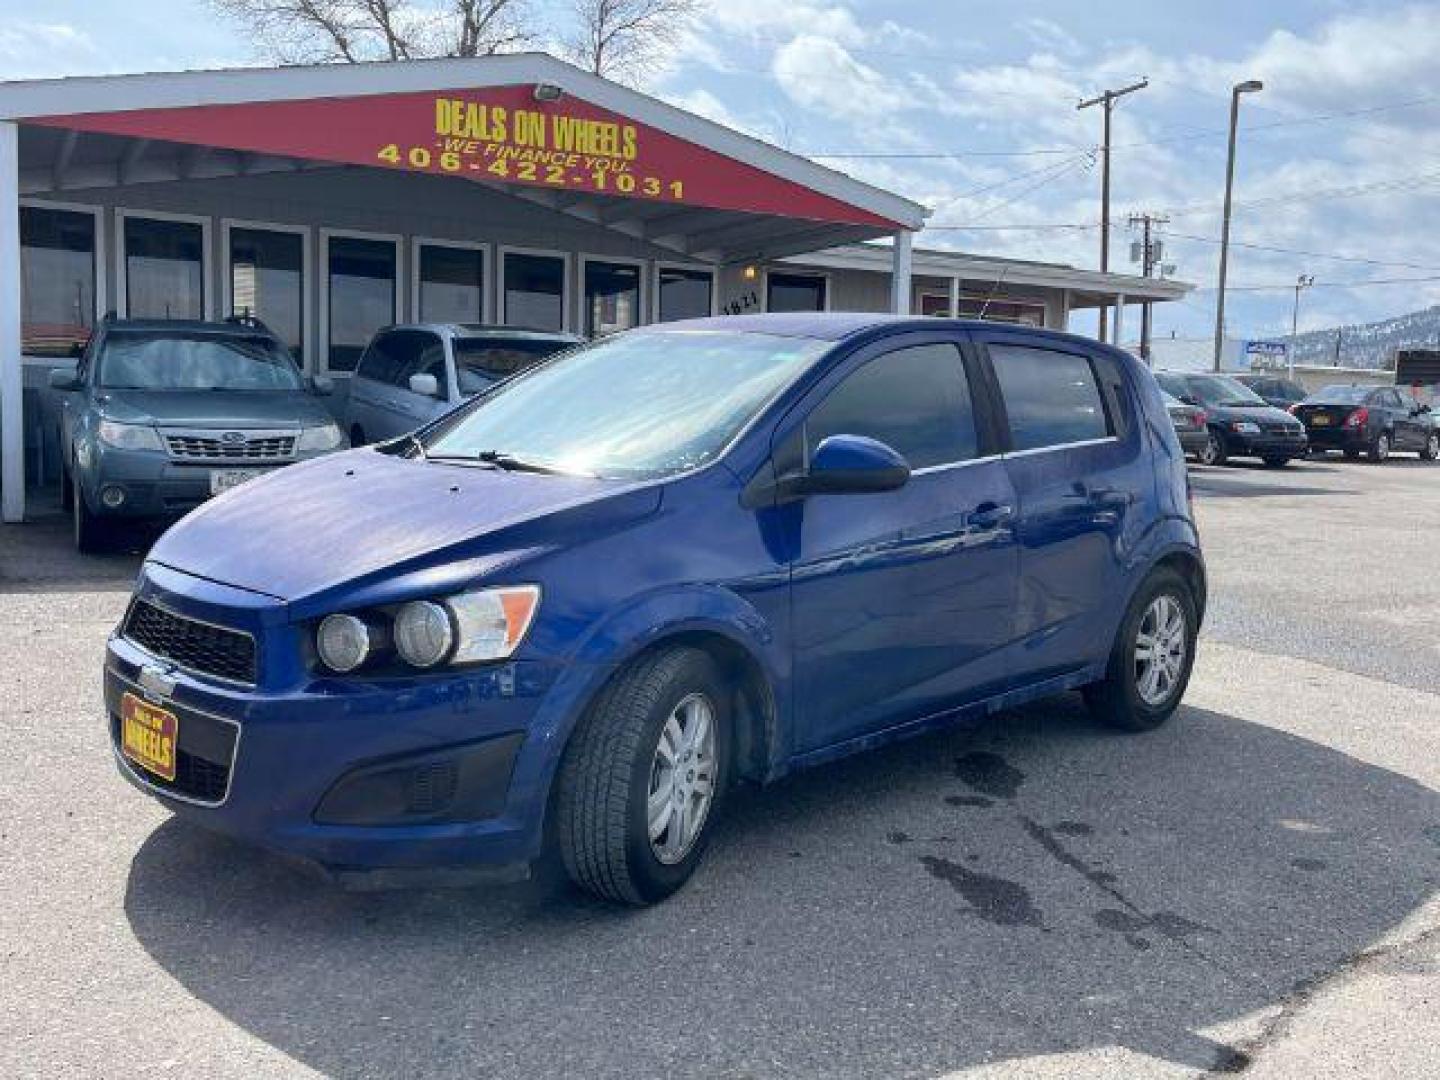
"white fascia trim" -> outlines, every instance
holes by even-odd
[[[312,230],[309,226],[231,218],[221,218],[221,263],[219,268],[221,281],[222,319],[233,313],[233,286],[231,233],[235,229],[284,233],[300,236],[302,241],[302,309],[301,316],[302,338],[302,367],[307,372],[316,371],[315,336],[312,332],[315,294],[314,265],[312,254]]]
[[[0,83],[0,120],[83,113],[434,91],[548,82],[593,104],[875,214],[913,231],[921,229],[930,211],[922,205],[580,69],[543,53],[517,53],[478,58],[344,64],[64,78]]]
[[[115,242],[114,247],[114,271],[116,275],[116,311],[119,318],[128,318],[128,284],[126,272],[125,237],[126,222],[131,219],[163,221],[196,224],[202,227],[202,318],[207,321],[215,319],[216,280],[213,238],[213,218],[207,215],[197,215],[155,210],[115,207],[114,212]]]

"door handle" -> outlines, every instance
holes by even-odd
[[[1015,510],[1012,505],[988,502],[982,504],[966,515],[966,523],[972,530],[985,531],[998,529],[1013,519]]]

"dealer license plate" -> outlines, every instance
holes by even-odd
[[[125,756],[152,773],[172,782],[176,776],[176,748],[178,737],[178,719],[174,713],[149,703],[127,691],[121,697],[121,747]]]
[[[1318,414],[1311,417],[1311,421],[1312,425],[1317,427],[1330,425],[1331,419],[1328,415]]]
[[[259,476],[266,470],[259,469],[223,469],[210,471],[210,492],[212,496],[217,495]]]

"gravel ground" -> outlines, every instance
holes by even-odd
[[[105,635],[120,613],[139,559],[71,556],[61,521],[0,529],[0,718],[13,750],[0,763],[0,1075],[9,1076],[666,1076],[1185,1076],[1242,1071],[1258,1076],[1434,1076],[1440,996],[1440,469],[1398,459],[1384,468],[1335,460],[1284,469],[1196,469],[1198,508],[1213,580],[1211,616],[1186,708],[1166,730],[1134,738],[1100,733],[1069,697],[820,769],[734,799],[708,863],[688,890],[653,911],[613,911],[546,882],[492,890],[343,895],[266,856],[184,826],[116,776],[101,721],[98,678]]]

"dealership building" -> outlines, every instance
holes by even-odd
[[[281,335],[305,370],[344,381],[376,328],[401,321],[504,323],[601,335],[656,321],[753,311],[850,310],[969,316],[1064,329],[1077,310],[1109,307],[1120,324],[1128,305],[1179,299],[1188,288],[1180,283],[912,247],[927,214],[921,205],[541,54],[516,54],[474,59],[87,77],[0,83],[0,502],[6,522],[24,519],[26,491],[58,479],[55,408],[47,371],[73,363],[74,348],[107,311],[122,317],[214,318],[252,313]]]

